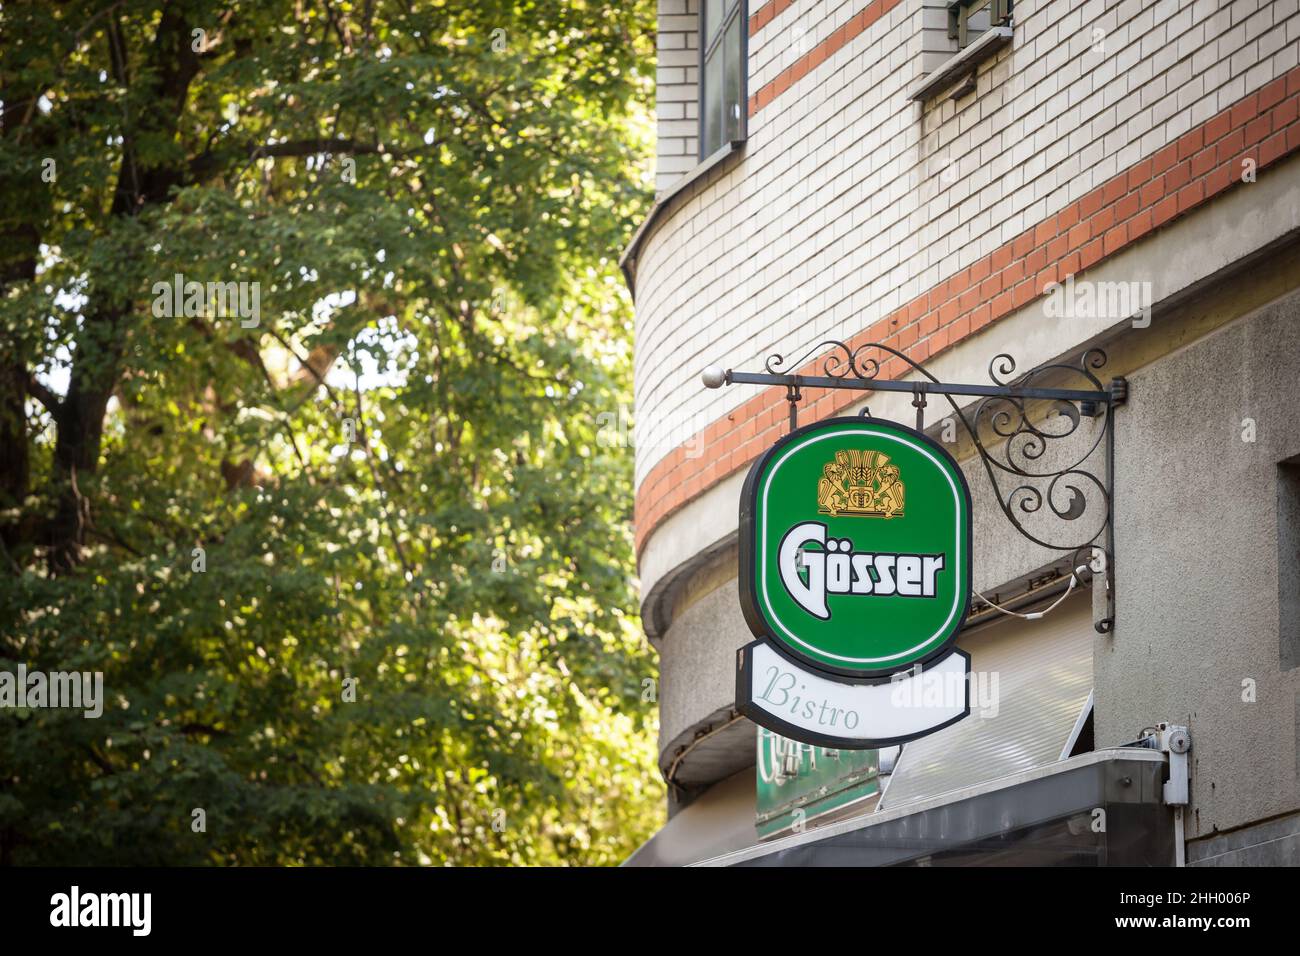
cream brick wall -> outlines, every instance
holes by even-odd
[[[957,42],[948,36],[948,0],[922,0],[920,17],[921,51],[921,71],[928,73],[957,51]]]
[[[656,190],[661,193],[698,164],[698,12],[700,0],[659,0],[657,45],[658,61],[656,94],[657,146]]]
[[[1300,50],[1300,0],[1124,0],[1120,1],[1022,0],[1016,5],[1014,43],[980,68],[977,93],[956,103],[940,98],[922,106],[906,100],[905,91],[933,62],[923,54],[929,6],[905,0],[752,117],[744,159],[694,189],[643,244],[636,270],[637,484],[667,452],[754,394],[743,386],[709,392],[699,385],[699,371],[710,363],[757,370],[773,349],[795,358],[824,338],[847,338],[1060,209],[1238,99],[1296,66]],[[798,0],[750,39],[750,95],[868,5],[862,0]],[[690,167],[672,157],[695,154],[674,126],[685,154],[660,151],[659,188]],[[684,72],[660,89],[661,109],[692,86]],[[661,40],[681,34],[681,14],[661,15]]]

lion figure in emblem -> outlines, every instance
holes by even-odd
[[[823,477],[819,480],[818,495],[818,509],[835,516],[849,504],[849,492],[847,484],[849,470],[847,452],[841,451],[836,453],[835,460],[823,466]]]
[[[877,489],[875,493],[875,505],[877,510],[881,511],[886,519],[893,517],[897,513],[902,512],[904,505],[904,486],[900,479],[900,469],[895,465],[889,464],[884,466],[879,470],[877,478]]]

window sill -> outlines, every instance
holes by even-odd
[[[1011,42],[1013,33],[1013,26],[999,26],[988,29],[977,39],[915,84],[907,93],[908,100],[925,101],[958,82],[963,76],[971,74],[980,63],[994,55],[997,51]]]
[[[680,177],[671,187],[658,194],[650,211],[636,231],[620,258],[619,265],[624,274],[629,290],[635,298],[635,281],[636,262],[643,242],[657,224],[686,192],[692,186],[728,160],[743,151],[745,140],[731,140]]]

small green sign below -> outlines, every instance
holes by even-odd
[[[863,803],[879,792],[879,764],[877,750],[843,750],[802,743],[760,727],[757,736],[756,773],[756,829],[761,837],[793,829],[853,804]]]

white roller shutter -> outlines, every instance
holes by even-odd
[[[1057,762],[1091,693],[1093,629],[1090,596],[1085,592],[1069,598],[1045,618],[1033,622],[1010,617],[985,626],[958,640],[958,646],[972,654],[971,716],[944,730],[905,745],[878,808],[882,810]],[[997,674],[997,715],[981,714],[978,687],[992,688],[991,674]]]

